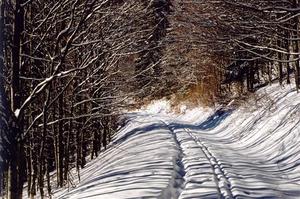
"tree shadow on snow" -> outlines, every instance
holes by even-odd
[[[135,135],[140,134],[148,133],[155,130],[162,129],[166,128],[165,125],[159,123],[157,124],[153,124],[141,127],[136,128],[128,132],[124,135],[116,140],[112,142],[113,145],[118,144],[123,142],[129,138]]]
[[[187,128],[191,130],[197,130],[208,131],[213,129],[220,125],[227,117],[231,115],[234,110],[235,109],[225,109],[221,108],[217,110],[216,110],[213,115],[209,116],[206,120],[197,125],[198,124],[191,124],[175,123],[171,123],[170,126],[173,129]]]

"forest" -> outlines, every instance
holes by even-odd
[[[24,190],[29,197],[34,198],[38,193],[42,196],[51,194],[53,187],[69,187],[75,177],[80,179],[80,171],[88,161],[98,156],[110,143],[115,133],[123,123],[122,117],[124,110],[140,106],[154,99],[164,98],[182,100],[188,99],[206,106],[210,106],[216,103],[225,103],[234,97],[242,97],[254,92],[258,88],[276,81],[282,84],[292,84],[298,91],[300,87],[300,30],[300,4],[298,0],[134,0],[0,0],[0,151],[0,192],[3,197],[9,199],[21,199]],[[71,169],[76,169],[78,176],[72,176]],[[23,190],[24,182],[28,186]],[[53,171],[56,175],[53,180]]]

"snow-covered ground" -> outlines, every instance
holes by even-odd
[[[246,103],[238,108],[233,106],[215,109],[197,109],[189,110],[182,108],[182,114],[169,113],[171,110],[168,103],[164,101],[154,103],[143,109],[128,114],[128,123],[118,134],[109,149],[100,155],[98,159],[92,162],[83,170],[80,184],[75,188],[69,191],[58,191],[53,198],[78,199],[90,198],[101,199],[150,198],[180,198],[185,199],[196,198],[200,199],[209,198],[300,198],[300,95],[291,87],[287,86],[283,88],[276,84],[260,90]]]

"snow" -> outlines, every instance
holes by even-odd
[[[20,113],[20,109],[16,109],[14,113],[16,118],[18,118]]]
[[[172,112],[170,104],[165,100],[159,100],[139,110],[128,113],[128,122],[115,138],[109,149],[101,154],[99,158],[89,163],[86,168],[81,171],[81,181],[77,187],[70,190],[61,190],[54,193],[54,198],[75,199],[91,198],[98,199],[153,198],[178,198],[182,199],[199,198],[277,198],[300,198],[300,97],[292,86],[281,87],[277,84],[260,89],[248,102],[237,108],[233,106],[233,101],[229,106],[215,109],[199,108],[189,109],[182,107],[180,114]]]

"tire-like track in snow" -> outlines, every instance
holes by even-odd
[[[210,165],[218,194],[219,199],[234,199],[233,194],[231,191],[231,183],[229,179],[224,172],[224,170],[222,166],[219,162],[217,158],[211,153],[207,146],[196,137],[190,129],[186,128],[185,127],[184,132],[188,134],[192,140],[196,143],[205,156],[207,160]],[[174,130],[167,122],[163,121],[160,121],[168,128],[170,132],[173,136],[179,151],[179,158],[176,162],[180,169],[178,174],[183,178],[181,179],[180,180],[180,185],[176,185],[180,190],[178,193],[178,198],[180,198],[180,194],[184,190],[185,186],[185,176],[186,172],[185,170],[185,166],[182,159],[184,152],[180,142],[175,131]]]
[[[196,137],[190,129],[184,129],[189,136],[193,139],[200,148],[201,150],[205,155],[210,164],[214,175],[214,179],[216,184],[219,195],[219,198],[224,199],[233,199],[234,197],[232,192],[231,191],[231,183],[229,179],[224,172],[224,170],[218,159],[211,153],[207,146]]]

